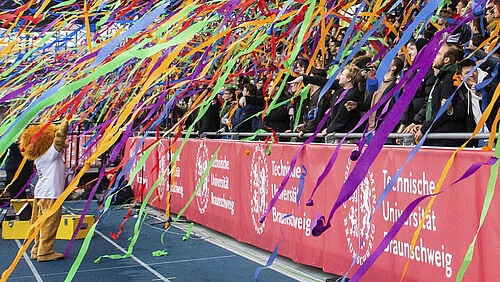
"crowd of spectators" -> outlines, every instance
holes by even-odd
[[[284,133],[299,133],[292,141],[305,141],[303,134],[318,131],[320,137],[332,133],[347,133],[354,128],[362,116],[391,90],[409,70],[420,51],[438,31],[453,24],[453,20],[472,8],[474,2],[461,1],[452,2],[442,9],[436,21],[416,30],[412,38],[393,60],[382,81],[373,81],[380,59],[372,45],[367,44],[355,54],[349,64],[339,71],[334,83],[325,90],[333,66],[338,65],[337,59],[342,46],[347,27],[340,25],[331,29],[326,36],[325,47],[321,52],[313,52],[314,31],[310,41],[302,46],[301,55],[296,59],[290,76],[278,75],[284,57],[282,53],[286,46],[277,45],[275,53],[264,54],[259,67],[268,66],[257,72],[250,71],[256,66],[244,61],[240,62],[241,71],[230,75],[222,91],[211,101],[208,109],[194,127],[201,134],[208,132],[255,132],[259,129]],[[471,73],[477,62],[486,57],[493,41],[486,41],[499,18],[499,5],[494,1],[485,6],[483,16],[475,12],[476,18],[448,33],[444,33],[442,46],[393,132],[414,134],[414,142],[418,142],[426,131],[443,133],[458,132],[473,132],[482,114],[493,99],[493,95],[499,82],[496,68],[500,59],[500,48],[493,51],[490,57]],[[376,130],[405,88],[404,85],[399,92],[367,119],[365,126],[359,126],[356,132]],[[178,120],[194,103],[199,103],[197,94],[186,99],[177,101],[174,111]],[[406,11],[401,8],[387,16],[395,28],[402,30]],[[444,146],[458,146],[465,140],[442,139],[425,141],[427,145]],[[486,134],[492,130],[494,118],[500,106],[500,102],[495,102],[491,114],[481,131]],[[445,112],[431,125],[443,104],[456,92]],[[385,36],[387,42],[397,42],[399,35],[388,30]],[[322,128],[317,128],[325,114],[331,108],[330,116]],[[191,126],[197,113],[193,113],[184,126]],[[401,144],[403,139],[389,140],[387,144]],[[471,146],[482,146],[476,139]],[[463,79],[463,84],[457,89]]]

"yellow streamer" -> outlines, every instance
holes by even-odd
[[[461,147],[454,151],[452,155],[447,162],[442,172],[439,180],[433,193],[438,193],[454,161],[456,155],[459,151],[463,150],[470,140],[479,133],[485,123],[491,112],[494,105],[498,98],[500,94],[500,83],[496,89],[493,96],[492,100],[487,107],[485,111],[481,117],[472,135]],[[422,220],[414,233],[411,244],[411,248],[410,252],[413,252],[415,245],[424,222],[426,222]],[[424,220],[427,216],[434,202],[436,196],[432,196],[431,199],[426,208],[423,217]],[[409,258],[406,262],[401,279],[402,281],[407,271],[409,262]],[[498,118],[494,121],[498,123]],[[497,118],[499,117],[497,114]]]

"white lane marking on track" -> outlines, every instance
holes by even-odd
[[[26,253],[25,251],[23,254],[23,256],[24,258],[32,272],[38,282],[43,282],[43,280],[37,270],[33,263],[32,264],[31,260]],[[17,238],[15,241],[19,249],[23,248],[19,240]]]
[[[227,256],[207,257],[205,258],[189,259],[165,262],[151,263],[148,265],[157,265],[170,264],[188,262],[199,261],[216,259],[229,258],[236,257],[236,255],[225,255]],[[120,269],[129,268],[140,267],[140,265],[129,265],[125,266],[110,267],[102,268],[96,268],[85,270],[79,270],[78,273],[86,272],[107,271],[107,270]],[[58,273],[53,273],[41,275],[45,277],[60,275],[65,275],[68,273],[66,272],[60,272]],[[16,279],[30,278],[32,276],[20,276],[18,277],[13,277]]]
[[[163,281],[171,281],[150,267],[145,263],[134,255],[132,254],[129,256],[135,261],[146,269],[157,277]],[[111,244],[122,252],[126,254],[128,252],[98,230],[95,230],[95,232]],[[67,210],[72,214],[76,214],[74,213],[68,208],[64,208]]]
[[[220,236],[217,232],[203,227],[199,225],[195,225],[192,234],[199,236],[205,241],[227,250],[246,259],[256,262],[260,265],[264,266],[268,260],[269,254],[263,256],[256,253],[251,249],[253,247],[246,247],[233,239],[227,239],[224,235]],[[275,261],[269,268],[293,279],[300,281],[324,281],[324,279],[319,279],[307,273],[280,262]],[[188,229],[187,225],[177,225],[176,228],[185,231]],[[211,231],[202,230],[206,229]]]
[[[145,268],[153,274],[163,281],[171,281],[150,267],[145,263],[134,255],[132,254],[129,256],[135,261]],[[95,232],[121,251],[126,254],[128,252],[98,230],[95,230]]]

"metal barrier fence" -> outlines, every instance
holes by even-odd
[[[252,136],[259,137],[264,137],[273,136],[272,132],[255,134],[251,132],[205,132],[200,134],[197,132],[192,132],[189,137],[202,138],[211,138],[209,137],[222,138],[227,137],[230,139],[236,139],[252,137]],[[453,139],[456,140],[467,140],[472,137],[473,133],[429,133],[426,139],[435,140]],[[323,137],[319,133],[315,140],[324,140],[325,143],[335,143],[335,141],[347,136],[346,139],[359,139],[363,137],[363,133],[353,133],[349,134],[345,133],[331,133]],[[403,141],[401,145],[413,145],[414,139],[413,134],[407,133],[390,133],[386,139],[402,139]],[[300,137],[307,138],[313,135],[313,133],[308,133],[301,135],[298,133],[276,133],[278,138],[295,138]],[[473,137],[474,140],[483,139],[489,139],[490,135],[489,133],[480,133]],[[158,132],[147,132],[146,134],[152,136],[157,134]],[[182,135],[185,136],[187,132],[183,130]],[[498,138],[498,132],[495,136],[496,141]],[[161,136],[164,132],[159,132]]]

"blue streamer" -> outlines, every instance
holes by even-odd
[[[86,70],[90,70],[96,67],[106,59],[111,53],[117,47],[122,43],[122,41],[131,36],[142,30],[154,22],[166,9],[171,1],[169,0],[153,10],[149,13],[145,15],[140,19],[132,26],[127,30],[115,38],[105,45],[99,50],[95,59],[92,63]]]
[[[301,173],[299,185],[296,199],[297,207],[298,210],[300,200],[301,198],[302,193],[305,181],[305,177],[307,174],[307,170],[305,166],[306,165],[302,165],[302,169],[305,171],[302,173]]]
[[[339,67],[329,79],[326,84],[322,89],[320,95],[318,99],[318,103],[330,88],[333,84],[338,74],[359,50],[378,29],[382,22],[385,17],[385,13],[373,26],[372,29],[365,34],[356,45],[343,63]],[[398,0],[388,11],[386,14],[390,12],[400,4],[402,0]],[[383,80],[378,80],[381,81]]]
[[[254,277],[256,281],[259,281],[258,278],[259,273],[265,268],[267,268],[272,265],[278,254],[278,250],[280,243],[284,241],[284,237],[282,233],[282,237],[281,239],[277,244],[273,252],[264,267],[261,266],[256,269]],[[291,215],[286,215],[289,216]]]
[[[457,89],[449,98],[443,106],[441,107],[431,125],[422,138],[418,144],[413,148],[408,157],[403,165],[393,176],[390,181],[385,188],[378,199],[374,211],[370,217],[369,221],[370,223],[375,212],[379,207],[383,201],[388,195],[392,188],[396,183],[399,177],[410,160],[415,156],[418,151],[423,145],[426,139],[428,134],[436,120],[445,112],[448,106],[451,102],[455,94],[460,87],[467,79],[481,64],[477,64],[479,65],[474,66],[461,83]],[[359,251],[354,258],[349,269],[346,273],[342,282],[346,278],[349,272],[353,267],[360,252]],[[492,55],[499,46],[497,45],[493,51],[489,53],[483,61],[484,62],[488,57]],[[361,241],[360,246],[360,251],[364,243],[365,235],[364,235]]]

